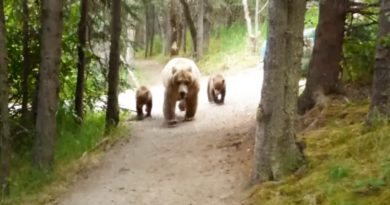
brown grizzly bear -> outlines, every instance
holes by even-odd
[[[152,95],[150,90],[145,86],[141,86],[137,89],[136,94],[136,104],[137,116],[138,120],[142,120],[143,118],[143,107],[146,106],[146,116],[144,117],[151,117],[152,103]]]
[[[179,110],[186,111],[185,116],[185,121],[193,120],[195,114],[197,109],[198,94],[200,87],[199,80],[200,82],[200,72],[196,64],[191,60],[186,58],[176,57],[169,61],[164,68],[162,72],[162,77],[165,90],[164,103],[163,108],[163,112],[165,119],[169,124],[173,124],[177,123],[175,116],[175,108],[177,101],[180,101],[179,106]]]
[[[214,102],[217,104],[223,104],[224,102],[226,91],[226,86],[224,77],[220,74],[218,74],[210,76],[208,83],[208,90],[207,88],[208,99],[210,103]]]

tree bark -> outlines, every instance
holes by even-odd
[[[168,4],[168,5],[165,12],[165,20],[164,18],[165,24],[165,34],[166,32],[165,39],[165,46],[164,55],[168,55],[170,53],[171,49],[172,36],[171,17],[171,11],[172,3],[171,0]]]
[[[181,17],[182,17],[181,13],[179,11],[177,18],[177,45],[178,53],[180,53],[180,49],[182,45],[182,41],[183,29],[183,21]]]
[[[155,29],[155,8],[153,4],[152,3],[149,7],[149,17],[150,15],[149,29],[150,33],[149,34],[149,56],[152,56],[153,52],[154,41]]]
[[[342,57],[342,47],[344,36],[345,23],[349,0],[321,0],[319,10],[319,22],[316,30],[314,46],[312,56],[309,63],[309,71],[305,88],[304,93],[300,96],[298,104],[298,113],[303,114],[308,110],[315,106],[318,94],[324,94],[326,95],[336,93],[336,94],[341,92],[341,84],[340,80],[341,74],[341,68],[340,64]]]
[[[121,9],[120,0],[113,0],[111,11],[112,19],[111,37],[110,56],[109,62],[108,83],[108,97],[106,115],[106,130],[108,131],[111,127],[116,126],[119,122],[119,114],[118,95],[119,73],[119,63],[120,49],[119,45],[120,41],[121,25]]]
[[[10,134],[9,119],[8,102],[9,94],[8,79],[7,60],[6,37],[4,9],[3,0],[0,0],[0,155],[1,153],[0,160],[0,180],[1,196],[8,195],[9,193],[9,185],[10,163],[10,153],[11,149],[10,144]]]
[[[383,117],[389,120],[390,114],[390,46],[388,40],[387,41],[390,31],[390,24],[389,15],[388,11],[390,11],[390,0],[383,0],[381,2],[379,24],[379,31],[378,38],[379,40],[376,49],[375,62],[373,78],[372,92],[370,109],[369,114],[369,123],[376,119],[374,118]]]
[[[75,112],[77,116],[82,120],[84,115],[83,110],[83,105],[85,77],[85,66],[86,62],[84,50],[86,48],[87,36],[87,25],[89,8],[89,4],[88,0],[81,0],[80,19],[78,27],[78,36],[79,40],[78,51],[78,55],[79,61],[77,67],[77,80],[76,84],[75,103]]]
[[[200,60],[202,58],[203,54],[203,50],[204,32],[204,12],[205,8],[204,4],[204,0],[198,0],[198,6],[197,29],[197,45],[196,56],[197,60]]]
[[[187,44],[186,46],[187,38],[187,25],[186,21],[183,21],[183,28],[182,37],[181,35],[182,40],[180,41],[182,41],[181,48],[184,54],[185,53],[187,52]]]
[[[63,27],[63,15],[62,10],[63,4],[63,0],[42,0],[42,8],[41,51],[41,59],[39,83],[37,115],[36,128],[36,135],[33,154],[35,167],[46,169],[52,167],[54,159],[54,154],[56,134],[56,117],[59,89],[59,70],[61,51],[61,39]]]
[[[252,28],[252,24],[251,22],[249,10],[247,0],[242,0],[243,7],[244,11],[244,15],[246,23],[248,35],[251,36],[253,33]]]
[[[170,11],[170,17],[169,17],[171,29],[171,36],[170,41],[171,39],[170,46],[170,56],[176,56],[179,54],[178,39],[178,16],[177,11],[175,5],[175,0],[171,0]]]
[[[253,31],[251,17],[250,19],[250,14],[248,6],[247,0],[242,0],[242,1],[244,12],[245,19],[247,28],[248,38],[249,43],[251,48],[251,50],[254,54],[256,51],[256,42],[257,40],[255,35]]]
[[[255,6],[254,21],[254,35],[256,36],[258,35],[259,27],[259,5],[260,1],[259,3],[260,0],[256,0]]]
[[[165,13],[164,11],[161,13],[157,14],[156,21],[159,34],[161,38],[161,50],[164,55],[167,53],[165,53],[166,47],[166,40],[167,36],[164,25],[165,20],[164,17]],[[161,12],[161,8],[159,11]]]
[[[303,32],[304,22],[305,0],[296,0],[292,1],[278,0],[272,0],[269,5],[269,31],[267,40],[270,46],[267,49],[264,67],[264,78],[261,101],[257,113],[257,125],[255,143],[255,165],[252,179],[254,183],[272,180],[279,180],[283,177],[292,173],[305,163],[305,159],[301,149],[297,145],[295,137],[295,124],[297,104],[299,72],[303,48]]]
[[[197,31],[193,20],[191,16],[191,14],[188,3],[187,4],[186,0],[180,0],[180,1],[182,5],[183,9],[187,24],[189,28],[193,44],[193,52],[197,53]]]
[[[211,26],[212,12],[213,10],[210,0],[204,0],[204,19],[203,28],[204,32],[203,37],[203,54],[207,53],[208,52]]]
[[[143,0],[144,7],[145,13],[145,54],[145,58],[152,55],[153,46],[154,30],[154,17],[155,19],[154,12],[154,7],[149,0]]]
[[[23,0],[22,3],[22,7],[23,29],[22,27],[23,33],[23,40],[22,44],[23,56],[23,70],[21,83],[22,101],[22,118],[25,124],[28,120],[28,113],[29,91],[29,76],[31,72],[30,50],[29,47],[30,40],[29,23],[29,15],[28,0]]]
[[[149,24],[150,22],[149,17],[150,19],[149,12],[149,1],[147,0],[143,0],[145,16],[145,35],[144,39],[145,45],[144,57],[147,58],[149,53],[149,45],[150,41],[149,34],[150,36]]]

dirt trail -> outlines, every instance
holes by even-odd
[[[164,126],[162,112],[163,88],[159,78],[155,78],[163,67],[159,65],[148,69],[148,75],[153,75],[152,79],[156,79],[155,85],[151,87],[153,95],[154,105],[151,118],[140,122],[129,122],[134,128],[129,142],[121,142],[114,146],[106,155],[102,161],[101,166],[73,184],[68,193],[64,194],[57,204],[66,205],[129,205],[241,205],[244,197],[242,193],[248,181],[252,151],[251,147],[254,130],[256,107],[260,97],[260,87],[262,80],[262,73],[259,68],[253,68],[234,73],[226,74],[227,90],[225,105],[219,106],[208,103],[206,89],[206,77],[202,78],[198,109],[195,120],[191,122],[182,122],[172,129]],[[129,96],[128,100],[134,99]]]

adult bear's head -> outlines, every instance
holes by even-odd
[[[174,66],[172,69],[172,84],[179,94],[181,99],[185,99],[187,96],[188,92],[193,85],[195,81],[195,79],[193,75],[191,67],[186,68],[182,69],[176,69]]]

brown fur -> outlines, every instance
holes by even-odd
[[[211,103],[215,102],[217,104],[223,104],[224,102],[226,91],[226,85],[224,77],[220,74],[218,74],[210,76],[208,83],[208,90],[207,88],[208,98],[209,102]]]
[[[140,120],[144,119],[143,118],[143,108],[145,105],[146,109],[146,116],[144,117],[151,117],[152,103],[152,95],[150,90],[145,86],[141,86],[137,89],[136,94],[136,100],[137,118]]]
[[[183,58],[175,58],[170,61],[165,67],[162,73],[165,89],[164,104],[163,109],[165,118],[169,124],[174,124],[177,122],[175,118],[175,110],[177,101],[180,101],[178,106],[181,111],[185,111],[185,120],[188,121],[192,120],[194,118],[197,108],[197,103],[199,88],[199,83],[200,73],[195,63],[191,60]]]

